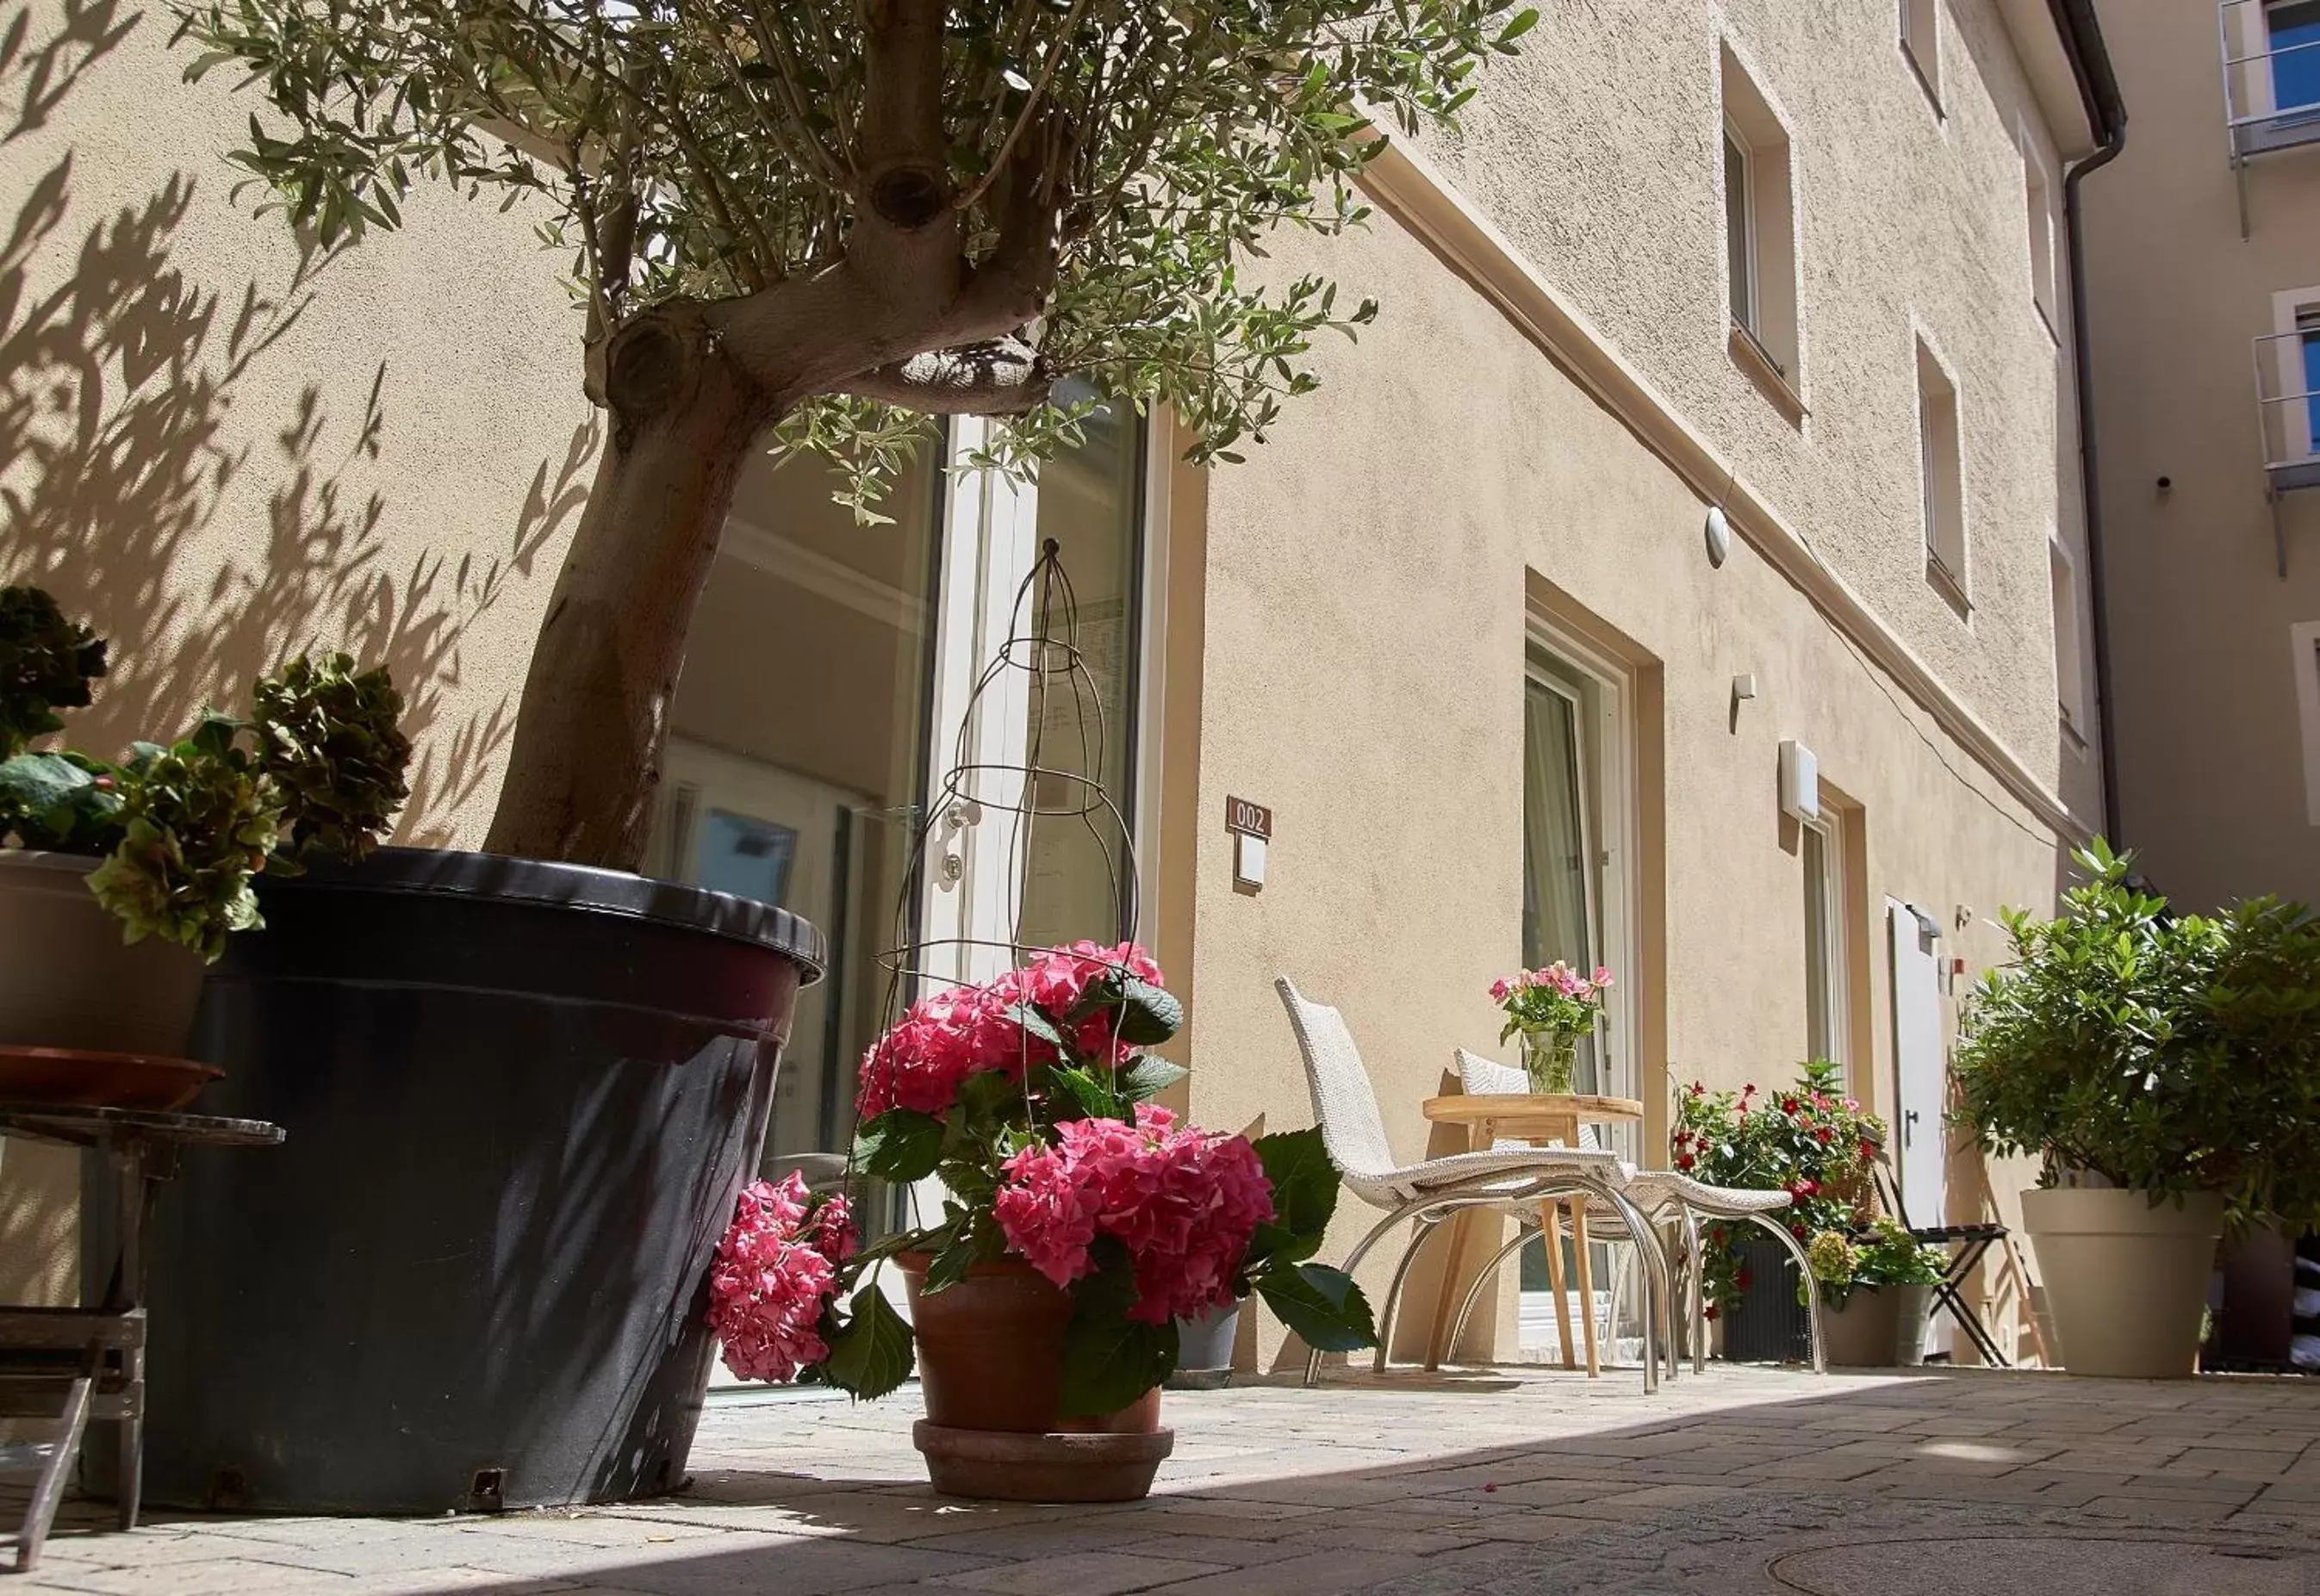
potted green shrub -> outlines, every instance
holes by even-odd
[[[1127,21],[1107,8],[734,4],[576,8],[506,0],[392,8],[293,0],[179,5],[190,76],[239,77],[263,99],[235,160],[284,221],[329,249],[394,228],[421,186],[492,192],[534,213],[574,300],[571,381],[607,415],[594,484],[541,614],[483,853],[382,851],[358,872],[320,872],[266,893],[271,931],[238,948],[206,999],[202,1044],[225,1060],[249,1111],[303,1118],[285,1153],[211,1198],[188,1187],[177,1209],[213,1226],[182,1247],[263,1232],[226,1279],[161,1279],[156,1289],[209,1342],[162,1396],[151,1473],[163,1500],[205,1494],[214,1468],[234,1467],[264,1505],[440,1510],[477,1498],[472,1458],[490,1461],[494,1501],[533,1505],[650,1493],[680,1476],[710,1347],[690,1309],[715,1229],[754,1162],[795,988],[819,974],[820,932],[776,909],[639,878],[685,643],[744,466],[768,448],[823,458],[863,520],[953,413],[1010,418],[987,463],[1020,473],[1079,438],[1092,400],[1170,408],[1202,460],[1226,459],[1315,383],[1310,347],[1372,316],[1316,276],[1259,285],[1245,268],[1282,225],[1339,231],[1365,213],[1354,179],[1380,147],[1359,106],[1415,129],[1448,121],[1474,91],[1472,74],[1536,22],[1495,0],[1284,8],[1200,3]],[[357,1296],[319,1297],[292,1261],[353,1247],[371,1261],[378,1300],[411,1305],[390,1329]],[[311,1352],[366,1330],[402,1347],[353,1372]],[[417,1173],[397,1139],[423,1136],[443,1167]],[[764,683],[771,695],[815,693],[811,679]]]
[[[2271,1218],[2300,1227],[2316,1216],[2313,1147],[2320,1130],[2320,929],[2300,906],[2259,898],[2212,917],[2170,915],[2165,901],[2130,884],[2129,861],[2099,840],[2073,857],[2087,879],[2067,892],[2053,920],[2007,911],[2012,965],[1985,975],[1966,1007],[1956,1063],[1961,1120],[1988,1153],[2038,1159],[2038,1187],[2023,1194],[2023,1211],[2066,1367],[2080,1374],[2178,1378],[2193,1373],[2217,1239],[2228,1228]]]
[[[137,742],[117,761],[72,749],[34,749],[35,740],[65,730],[59,710],[86,706],[107,667],[107,646],[36,587],[0,587],[0,1043],[176,1057],[184,1052],[205,963],[215,963],[231,934],[262,925],[254,886],[262,873],[297,874],[318,857],[359,858],[369,853],[403,800],[410,745],[396,725],[401,703],[385,670],[357,672],[349,657],[298,657],[257,685],[247,719],[209,712],[174,743]]]
[[[1822,1288],[1824,1338],[1827,1362],[1836,1365],[1880,1367],[1922,1362],[1923,1332],[1928,1311],[1931,1288],[1942,1278],[1944,1257],[1938,1249],[1919,1244],[1895,1220],[1884,1216],[1854,1230],[1827,1229],[1814,1235],[1808,1247],[1810,1265]]]

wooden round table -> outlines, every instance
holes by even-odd
[[[1466,1127],[1469,1151],[1486,1151],[1500,1139],[1578,1147],[1581,1124],[1642,1122],[1645,1106],[1638,1100],[1577,1093],[1476,1093],[1437,1096],[1426,1100],[1421,1110],[1428,1120]],[[1593,1312],[1593,1285],[1584,1197],[1575,1196],[1541,1202],[1541,1225],[1564,1367],[1576,1368],[1562,1251],[1562,1212],[1566,1202],[1570,1209],[1587,1371],[1590,1377],[1600,1374],[1600,1364]],[[1428,1345],[1427,1367],[1438,1366],[1458,1287],[1455,1260],[1464,1256],[1470,1210],[1455,1219],[1451,1266],[1445,1269]]]

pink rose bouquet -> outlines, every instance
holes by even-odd
[[[1610,970],[1599,965],[1590,976],[1558,961],[1538,970],[1523,970],[1491,984],[1491,995],[1505,1015],[1500,1040],[1521,1037],[1525,1066],[1536,1092],[1570,1092],[1578,1041],[1592,1032],[1614,980]]]
[[[922,996],[871,1047],[861,1066],[855,1173],[897,1184],[938,1176],[950,1195],[941,1222],[856,1252],[847,1209],[835,1197],[814,1202],[797,1180],[748,1189],[711,1272],[711,1318],[736,1374],[776,1381],[809,1374],[865,1398],[897,1386],[913,1366],[911,1333],[868,1274],[898,1252],[926,1257],[921,1293],[947,1290],[980,1264],[1020,1258],[1072,1297],[1062,1392],[1067,1413],[1101,1414],[1126,1406],[1174,1368],[1177,1320],[1248,1295],[1261,1296],[1310,1345],[1339,1351],[1374,1345],[1371,1310],[1348,1275],[1314,1262],[1339,1185],[1316,1129],[1250,1138],[1199,1130],[1152,1100],[1185,1073],[1144,1050],[1169,1038],[1181,1025],[1181,1009],[1143,948],[1081,942],[1047,949],[990,982]]]

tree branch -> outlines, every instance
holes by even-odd
[[[847,378],[833,385],[836,392],[891,404],[926,414],[1019,414],[1034,408],[1047,398],[1054,379],[1030,344],[1018,338],[1006,338],[926,353]]]

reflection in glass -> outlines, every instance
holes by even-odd
[[[1033,947],[1083,939],[1110,942],[1132,929],[1118,922],[1134,905],[1123,822],[1132,827],[1134,810],[1133,734],[1136,697],[1144,428],[1131,408],[1112,404],[1093,413],[1084,425],[1085,444],[1043,465],[1038,477],[1038,538],[1055,540],[1076,602],[1076,643],[1093,684],[1092,692],[1059,671],[1031,688],[1026,744],[1031,762],[1056,773],[1037,779],[1038,810],[1026,838],[1020,940]],[[1089,782],[1097,783],[1112,808],[1099,803]]]

